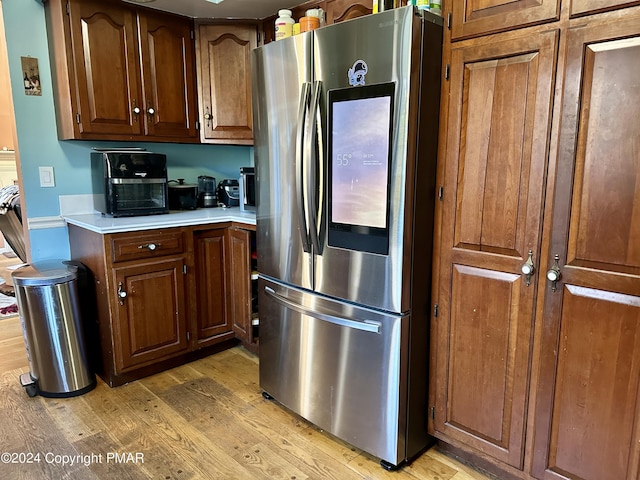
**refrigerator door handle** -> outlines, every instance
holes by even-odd
[[[281,304],[302,314],[331,323],[336,325],[374,333],[380,334],[381,323],[376,321],[370,320],[358,321],[321,312],[317,308],[313,309],[305,307],[274,291],[271,287],[265,286],[264,289],[265,293]]]
[[[300,231],[304,253],[311,253],[311,245],[309,235],[309,229],[307,221],[307,208],[305,194],[304,164],[305,162],[305,132],[308,122],[308,108],[311,86],[310,82],[303,82],[298,111],[298,120],[296,128],[295,165],[296,163],[296,177],[295,181],[299,220],[301,226]]]
[[[313,93],[311,99],[310,111],[311,123],[309,127],[310,135],[309,141],[306,144],[306,152],[307,158],[311,167],[309,177],[309,183],[311,187],[311,191],[308,198],[309,226],[311,240],[316,254],[322,254],[320,247],[318,218],[321,218],[321,207],[324,203],[324,189],[320,184],[324,178],[323,164],[322,123],[319,118],[321,114],[320,109],[320,100],[322,89],[322,81],[315,81],[313,87]]]

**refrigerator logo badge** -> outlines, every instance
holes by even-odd
[[[353,65],[348,71],[349,83],[352,86],[365,85],[365,76],[368,71],[368,67],[366,63],[362,60],[357,60]]]

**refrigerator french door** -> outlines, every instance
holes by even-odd
[[[265,393],[318,426],[380,458],[389,469],[415,456],[429,441],[426,431],[430,270],[442,32],[442,18],[407,7],[347,21],[265,45],[252,52],[254,139],[257,191],[257,234],[260,324],[260,384]]]

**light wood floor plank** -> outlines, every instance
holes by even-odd
[[[259,386],[258,370],[255,363],[240,355],[226,355],[220,358],[213,358],[218,355],[213,355],[197,362],[194,366],[194,368],[208,377],[213,379],[223,384],[230,389],[240,398],[245,401],[251,401],[256,399],[262,392]]]
[[[451,478],[454,480],[486,480],[491,477],[486,476],[467,465],[456,461],[450,457],[442,453],[436,449],[430,449],[425,455],[438,461],[456,470],[458,472]]]
[[[2,367],[2,371],[15,370],[28,366],[25,344],[24,343],[22,329],[19,321],[19,317],[15,316],[0,319],[0,364]]]
[[[185,467],[200,472],[203,478],[219,478],[223,479],[236,478],[252,478],[233,458],[228,456],[216,443],[212,442],[199,431],[187,422],[168,405],[138,381],[116,389],[116,393],[124,403],[136,413],[143,425],[154,433],[154,440],[160,440],[170,447],[173,455],[181,459],[184,463]]]
[[[71,398],[47,398],[42,401],[44,407],[59,431],[70,443],[78,440],[82,437],[87,437],[106,430],[107,426],[94,412],[90,403],[87,402],[85,396],[79,396]]]
[[[293,478],[297,480],[303,480],[313,478],[323,478],[321,477],[314,477],[298,469],[293,465],[282,458],[277,451],[264,444],[257,444],[240,452],[236,455],[238,461],[243,463],[249,471],[251,471],[255,478],[289,480]]]
[[[36,478],[25,474],[32,466],[42,473],[42,478],[82,478],[83,465],[65,465],[55,461],[55,455],[78,455],[74,448],[59,431],[53,420],[48,413],[45,404],[46,400],[40,397],[29,398],[23,390],[18,381],[18,371],[10,371],[4,373],[0,378],[0,404],[2,408],[2,420],[0,428],[0,453],[23,454],[25,460],[32,459],[31,463],[21,463],[18,457],[18,463],[2,463],[2,478]]]
[[[454,478],[458,472],[458,469],[453,468],[437,459],[426,454],[422,455],[411,464],[405,467],[404,470],[413,476],[420,479],[427,478],[431,478],[441,480],[450,480]]]

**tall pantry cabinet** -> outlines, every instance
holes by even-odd
[[[640,2],[622,2],[618,0],[483,2],[467,0],[446,2],[442,12],[451,24],[445,35],[445,60],[448,77],[443,89],[438,180],[442,188],[437,211],[436,271],[432,331],[431,433],[486,468],[514,478],[606,480],[640,479],[640,150]]]

